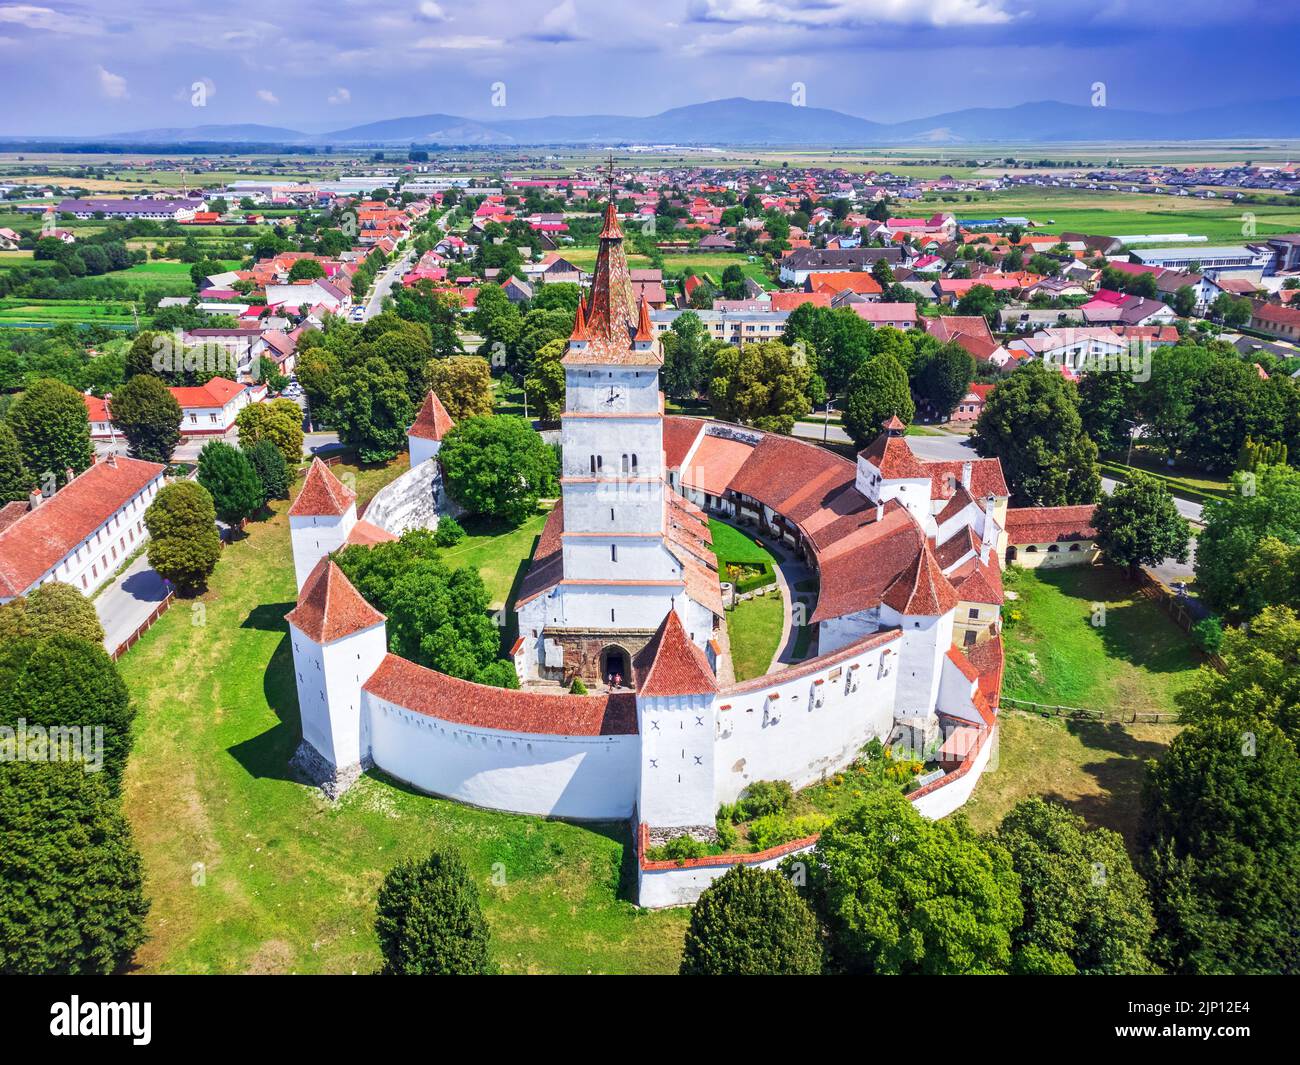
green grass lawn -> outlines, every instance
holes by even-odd
[[[506,972],[673,972],[678,965],[686,912],[641,912],[631,902],[630,842],[626,825],[578,825],[479,810],[422,795],[377,774],[368,775],[335,806],[291,778],[286,765],[301,735],[285,616],[295,594],[285,503],[279,503],[273,518],[250,525],[248,537],[227,547],[202,599],[177,603],[120,662],[137,707],[136,742],[125,785],[125,807],[144,858],[151,909],[148,940],[136,958],[145,972],[371,972],[380,964],[373,931],[375,896],[384,872],[399,859],[425,854],[434,844],[458,846],[479,882],[497,964]],[[535,533],[525,529],[492,547],[482,530],[460,545],[466,558],[513,556]],[[340,476],[352,472],[362,501],[405,467],[402,462],[386,469],[334,468]],[[508,588],[509,562],[487,576],[493,589]],[[499,863],[505,883],[492,883],[493,866]]]
[[[765,596],[756,596],[738,604],[726,612],[726,622],[736,680],[743,681],[766,673],[778,649],[784,622],[783,598],[778,591],[771,591]],[[721,569],[728,563],[766,563],[775,566],[775,558],[765,547],[737,528],[712,517],[709,522],[713,550]]]
[[[1024,570],[1011,567],[1007,572],[1006,588],[1019,598],[1004,605],[1006,662],[1002,695],[1048,704],[1100,710],[1107,714],[1140,711],[1175,712],[1174,696],[1189,685],[1201,660],[1187,637],[1156,605],[1139,594],[1136,586],[1111,566],[1080,566],[1051,570]],[[1092,624],[1097,603],[1105,606],[1103,626]]]
[[[1096,826],[1109,828],[1123,835],[1131,852],[1135,852],[1144,761],[1160,757],[1180,727],[1176,725],[1136,724],[1048,719],[1004,707],[1000,713],[999,744],[963,812],[977,830],[992,831],[1014,805],[1029,796],[1059,801]]]
[[[784,615],[783,599],[779,592],[771,591],[765,596],[757,595],[738,604],[726,611],[726,621],[736,681],[742,681],[761,676],[768,672],[773,657],[777,652],[783,627]]]
[[[712,517],[709,521],[713,552],[720,562],[759,563],[766,562],[774,565],[776,560],[767,549],[737,528]]]

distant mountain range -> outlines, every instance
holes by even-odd
[[[323,146],[487,146],[671,144],[686,145],[777,145],[843,147],[1011,142],[1238,140],[1242,138],[1300,138],[1300,98],[1201,108],[1174,115],[1043,101],[1002,108],[971,108],[903,122],[881,123],[823,108],[799,107],[783,102],[729,98],[675,108],[650,116],[593,115],[481,120],[439,113],[384,120],[319,134],[256,124],[204,125],[195,127],[146,129],[94,137],[0,138],[4,140],[79,142],[116,144],[252,143]]]

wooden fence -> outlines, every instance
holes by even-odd
[[[1059,705],[1045,704],[1003,696],[999,700],[1000,705],[1021,708],[1045,717],[1060,717],[1072,720],[1104,721],[1126,723],[1173,723],[1179,720],[1177,713],[1156,711],[1142,711],[1121,709],[1104,712],[1100,710]]]
[[[1139,569],[1137,580],[1141,594],[1156,604],[1186,633],[1190,634],[1198,619],[1192,615],[1181,598],[1147,570]],[[1227,666],[1219,654],[1202,651],[1201,653],[1206,662],[1222,673]]]
[[[115,661],[119,659],[147,632],[163,613],[169,609],[175,597],[175,592],[168,591],[167,595],[155,608],[144,622],[123,642],[111,653],[111,658]]]

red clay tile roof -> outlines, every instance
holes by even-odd
[[[1005,598],[1000,571],[997,566],[986,564],[976,557],[967,560],[948,575],[948,580],[955,590],[959,601],[1002,606]]]
[[[975,338],[996,346],[987,321],[982,315],[970,316],[948,316],[928,317],[924,319],[924,327],[927,332],[944,342],[963,337]]]
[[[361,519],[356,522],[345,541],[346,545],[353,545],[372,546],[379,543],[396,541],[398,537],[384,529],[368,521]]]
[[[688,487],[695,488],[716,496],[721,496],[744,464],[748,461],[754,451],[754,446],[740,440],[706,434],[699,444],[689,465],[681,469],[681,483]]]
[[[978,553],[981,543],[970,526],[964,525],[946,541],[938,546],[935,550],[936,557],[945,571],[962,557],[972,551]]]
[[[885,592],[882,601],[901,614],[907,616],[939,616],[955,608],[958,598],[951,584],[943,574],[927,542],[923,540],[921,550],[917,552],[910,564]]]
[[[563,503],[561,499],[548,515],[534,551],[528,570],[524,576],[516,602],[516,609],[554,587],[563,579]]]
[[[989,704],[995,707],[999,705],[1004,662],[1004,652],[1000,635],[978,643],[963,652],[979,672],[979,690],[986,698]]]
[[[627,692],[590,696],[546,694],[485,686],[445,675],[389,653],[362,688],[369,694],[397,706],[456,725],[504,731],[545,735],[635,735],[637,731],[636,694]]]
[[[585,308],[585,347],[570,347],[562,361],[568,365],[604,364],[611,365],[662,365],[662,355],[656,346],[648,350],[637,351],[632,344],[640,323],[640,316],[614,205],[610,203],[606,208],[599,249],[594,269],[590,296]]]
[[[663,418],[663,437],[666,469],[678,469],[705,424],[703,419],[678,416],[671,416]]]
[[[841,662],[899,639],[902,634],[900,629],[892,628],[871,633],[834,651],[791,666],[777,674],[782,683],[809,675],[834,666]],[[741,695],[771,687],[773,675],[765,675],[722,688],[718,693],[724,696]]]
[[[318,456],[313,462],[304,481],[304,486],[287,513],[291,516],[338,516],[344,514],[355,503],[356,495],[333,475]]]
[[[170,391],[182,409],[195,408],[223,407],[244,390],[245,386],[221,377],[214,377],[202,386],[192,387],[170,387]]]
[[[118,456],[114,464],[104,461],[93,465],[35,508],[19,516],[0,529],[0,594],[9,597],[20,595],[53,568],[133,497],[165,472],[165,467],[159,464]]]
[[[106,400],[89,395],[84,395],[83,399],[87,410],[88,420],[92,422],[106,422],[110,420],[108,405]]]
[[[955,646],[949,646],[945,656],[952,661],[966,679],[974,684],[979,678],[979,669]]]
[[[317,644],[329,643],[384,622],[385,616],[373,608],[356,590],[338,566],[327,555],[317,563],[300,591],[297,606],[286,615],[286,619]]]
[[[24,501],[10,501],[0,508],[0,533],[28,512],[28,503]]]
[[[633,666],[639,694],[645,696],[668,696],[712,693],[717,691],[717,681],[702,650],[689,639],[675,610],[670,610],[649,643],[634,657]]]
[[[773,292],[771,296],[770,306],[774,312],[792,311],[804,303],[809,303],[821,307],[831,307],[832,294],[828,292]]]
[[[1034,544],[1095,539],[1096,531],[1092,525],[1095,504],[1073,506],[1017,508],[1008,508],[1006,518],[1006,531],[1010,545]]]
[[[429,391],[415,420],[406,435],[439,442],[455,424],[442,403],[433,391]]]

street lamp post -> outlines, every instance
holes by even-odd
[[[824,417],[824,430],[823,443],[828,442],[829,414],[833,408],[833,401],[828,398],[825,408]]]

